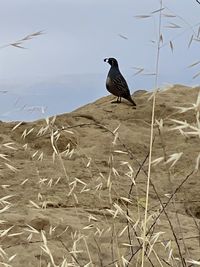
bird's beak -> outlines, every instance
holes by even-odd
[[[105,57],[104,62],[108,62],[108,58],[106,58]]]

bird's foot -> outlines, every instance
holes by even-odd
[[[118,96],[117,100],[112,101],[111,103],[121,103],[121,98],[119,97]]]

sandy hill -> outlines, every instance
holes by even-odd
[[[140,266],[145,200],[148,166],[152,99],[148,100],[152,94],[140,90],[133,95],[138,109],[134,109],[125,99],[122,104],[111,104],[112,96],[105,97],[67,114],[60,115],[56,117],[29,123],[0,123],[1,134],[0,171],[1,176],[0,199],[0,236],[1,240],[0,251],[0,265],[20,267],[25,266],[135,266]],[[147,231],[147,249],[145,253],[145,266],[195,266],[191,260],[200,261],[200,227],[200,184],[198,164],[200,150],[199,101],[198,96],[200,87],[190,88],[179,84],[157,93],[152,161],[151,180],[150,186]]]

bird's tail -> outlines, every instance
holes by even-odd
[[[127,100],[133,104],[133,106],[136,106],[136,104],[132,98],[131,97],[130,95],[128,98],[127,96]]]

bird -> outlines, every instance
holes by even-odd
[[[119,69],[118,63],[116,59],[114,58],[105,58],[104,61],[111,65],[110,69],[107,76],[106,83],[106,87],[109,92],[114,95],[117,96],[117,100],[116,101],[112,101],[112,103],[121,103],[121,98],[123,98],[129,101],[135,108],[136,106],[136,104],[132,98],[130,94],[130,91],[127,83],[125,79],[122,75]]]

